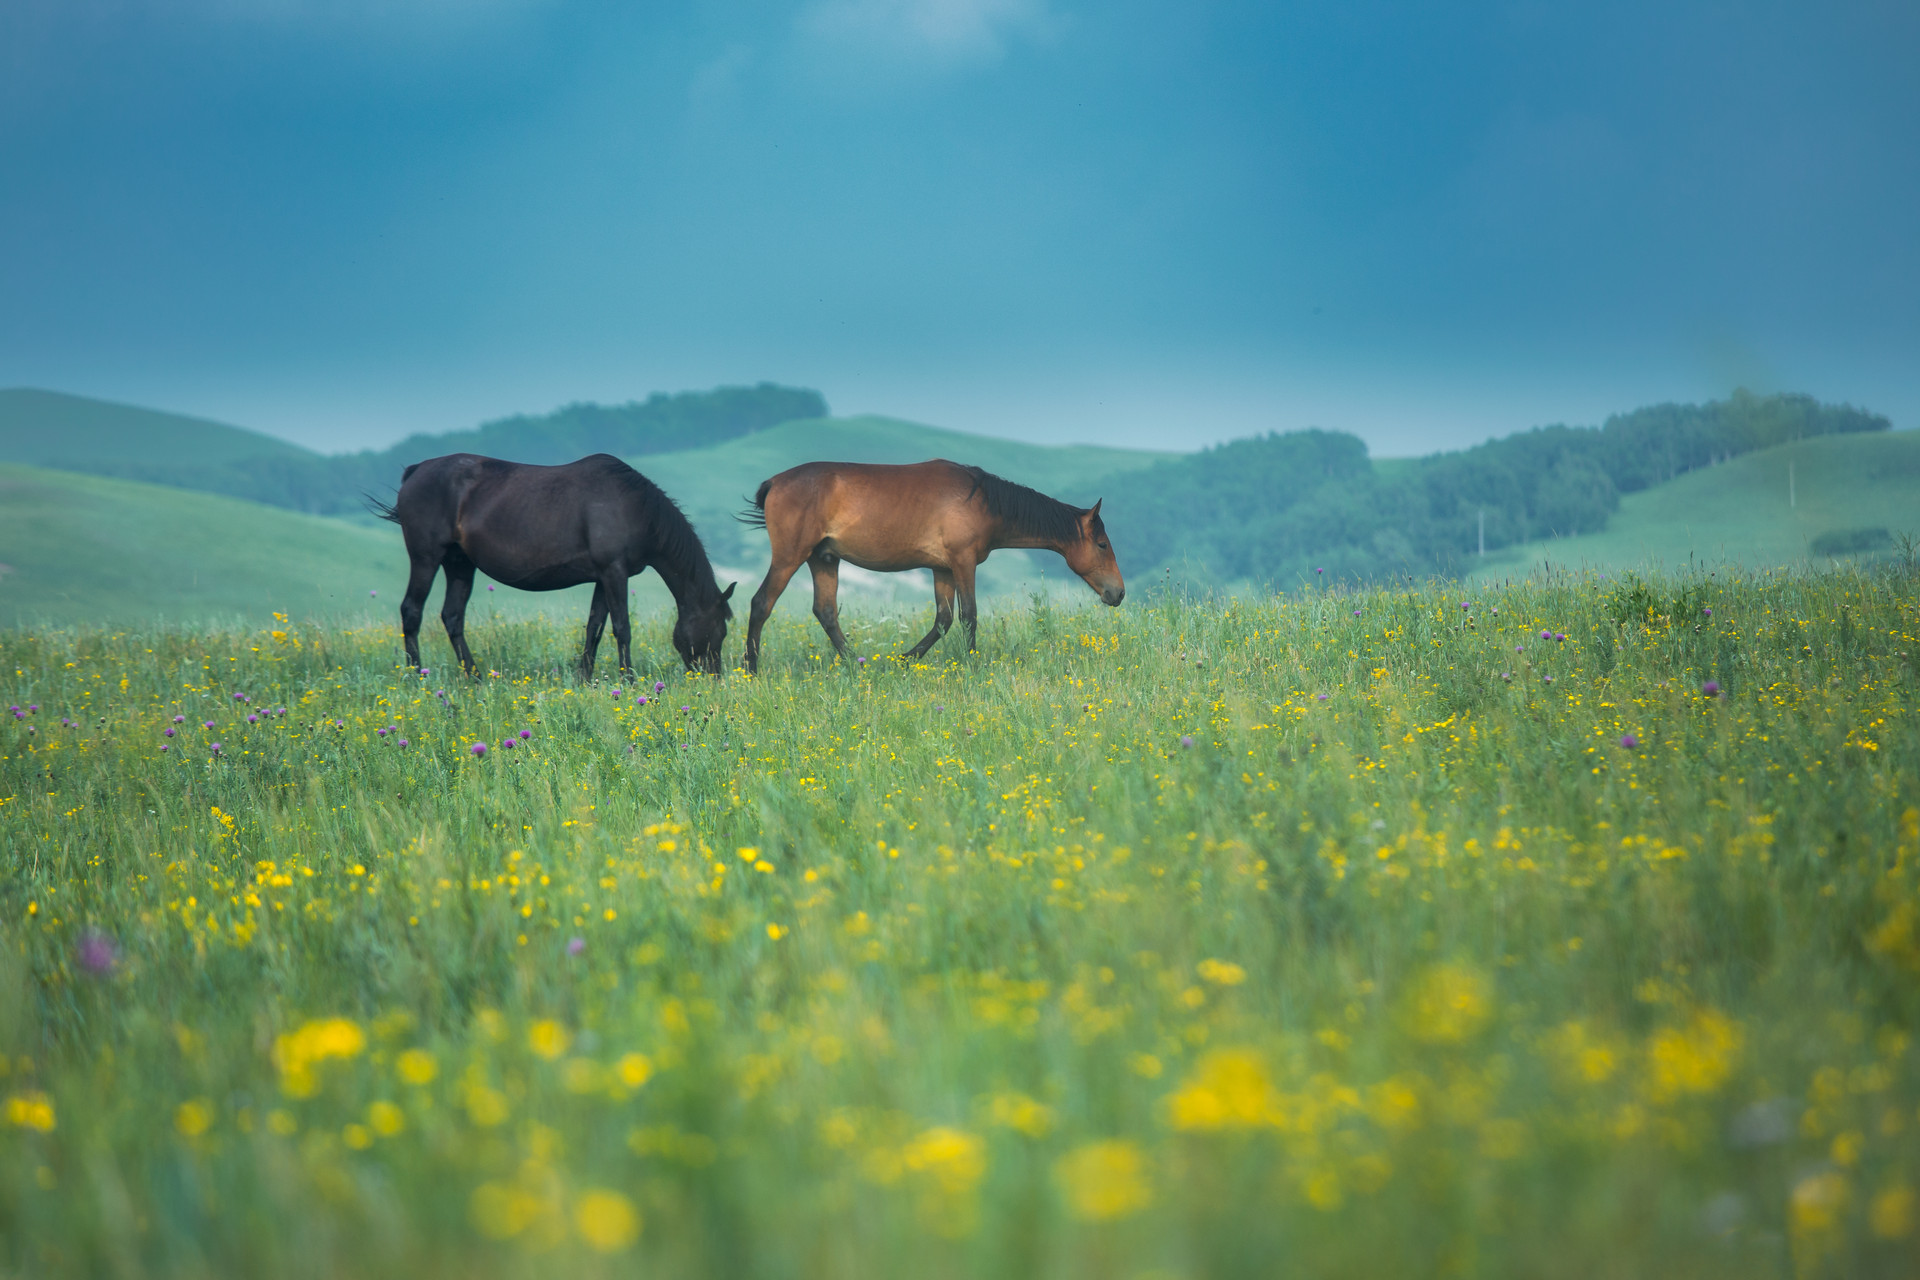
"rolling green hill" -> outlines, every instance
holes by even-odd
[[[264,624],[276,609],[296,616],[365,612],[371,589],[397,597],[405,582],[405,561],[398,537],[230,498],[101,477],[12,465],[0,465],[0,622],[17,626],[39,622],[128,624],[229,615]]]
[[[96,473],[104,462],[123,465],[195,463],[206,467],[254,459],[318,459],[319,455],[265,434],[203,419],[44,390],[15,388],[0,390],[0,461]]]
[[[1813,550],[1814,540],[1824,534],[1877,529],[1920,533],[1920,431],[1821,437],[1782,445],[1682,475],[1667,483],[1624,496],[1606,530],[1589,535],[1525,543],[1490,555],[1469,577],[1505,577],[1542,564],[1589,566],[1611,570],[1685,566],[1690,557],[1698,562],[1766,566],[1827,562]],[[1789,464],[1793,471],[1793,504],[1789,505]]]

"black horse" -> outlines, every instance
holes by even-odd
[[[604,625],[611,614],[621,671],[631,670],[628,580],[652,566],[675,597],[679,612],[671,640],[688,669],[719,674],[734,584],[720,591],[701,540],[677,505],[647,478],[611,454],[596,454],[562,466],[519,464],[461,452],[408,466],[393,504],[373,503],[380,516],[401,525],[410,561],[410,578],[400,610],[408,665],[419,667],[418,635],[424,604],[437,570],[445,567],[447,583],[441,616],[453,648],[469,675],[477,668],[464,638],[464,616],[477,568],[506,585],[533,591],[554,590],[590,582],[595,585],[579,667],[582,679],[590,676]]]

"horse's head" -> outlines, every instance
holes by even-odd
[[[719,675],[722,671],[722,650],[731,616],[729,601],[736,584],[730,583],[724,592],[718,592],[703,604],[686,603],[680,610],[672,635],[672,642],[688,670]]]
[[[1062,553],[1070,569],[1081,577],[1108,606],[1118,606],[1125,597],[1125,585],[1100,514],[1101,502],[1097,501],[1094,506],[1079,515],[1080,538],[1065,548]]]

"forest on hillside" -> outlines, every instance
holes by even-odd
[[[1107,481],[1105,514],[1113,528],[1125,528],[1130,572],[1136,576],[1172,569],[1194,582],[1258,581],[1282,586],[1322,576],[1359,580],[1455,571],[1483,545],[1488,551],[1531,540],[1600,531],[1616,509],[1621,496],[1754,450],[1815,436],[1890,430],[1888,418],[1847,405],[1824,405],[1808,395],[1736,393],[1726,400],[1699,404],[1662,404],[1615,415],[1598,427],[1549,426],[1383,468],[1373,465],[1363,440],[1345,433],[1310,430],[1238,440]]]
[[[715,444],[798,419],[825,417],[829,407],[820,392],[763,383],[751,387],[723,387],[704,392],[656,393],[645,400],[616,405],[576,403],[544,415],[514,415],[459,432],[414,435],[387,449],[329,456],[277,452],[213,463],[186,459],[165,462],[94,459],[72,469],[175,487],[225,494],[310,513],[334,515],[362,512],[366,495],[389,496],[409,464],[448,453],[470,452],[550,466],[602,451],[627,458]]]

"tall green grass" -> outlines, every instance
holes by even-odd
[[[1920,1007],[1920,649],[1912,578],[1842,574],[1640,583],[1561,577],[1466,595],[1457,587],[1072,611],[1038,603],[986,618],[975,658],[946,642],[924,666],[893,661],[925,619],[856,615],[847,628],[865,662],[833,663],[801,608],[777,615],[761,677],[687,678],[671,668],[664,619],[641,627],[635,677],[572,683],[573,632],[541,621],[500,622],[479,639],[496,680],[404,673],[391,630],[0,634],[0,673],[24,717],[0,719],[0,1099],[0,1274],[175,1276],[909,1275],[1912,1275],[1916,1258]]]

